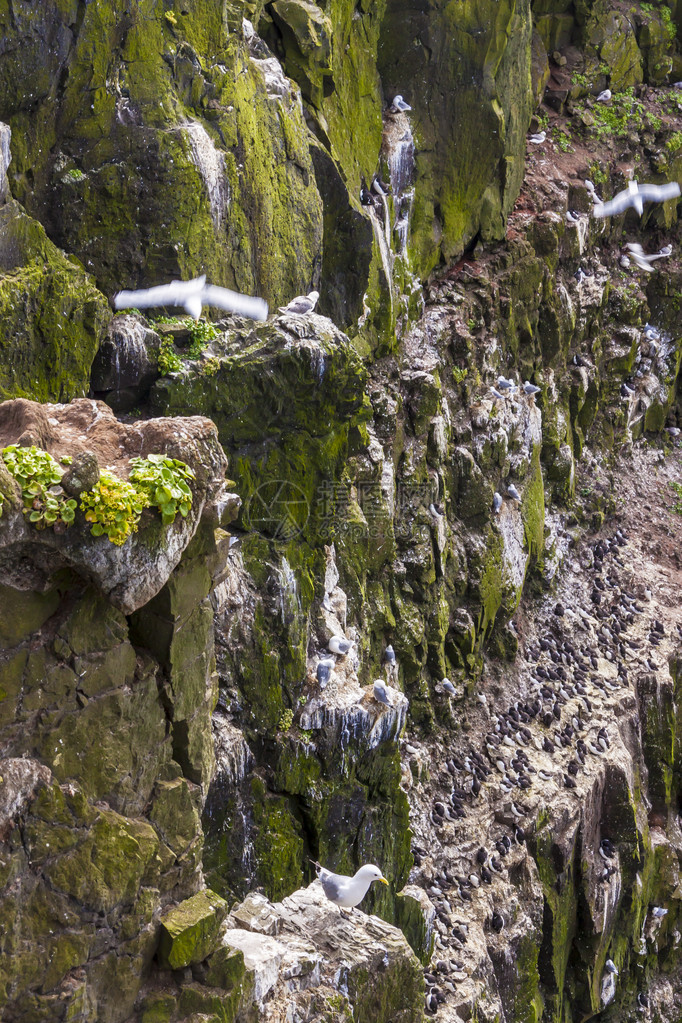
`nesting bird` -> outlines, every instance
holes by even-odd
[[[324,658],[318,662],[316,670],[316,676],[321,688],[325,687],[329,681],[331,674],[335,665],[335,661],[330,658]]]
[[[373,697],[376,702],[386,706],[393,707],[393,701],[387,688],[383,680],[377,679],[373,685]]]
[[[332,636],[328,642],[328,650],[331,652],[341,656],[346,656],[353,646],[353,641],[349,640],[342,636]]]
[[[404,101],[403,96],[397,93],[388,109],[389,112],[397,114],[411,111],[411,106]]]
[[[319,293],[315,290],[310,292],[307,296],[298,296],[293,299],[284,307],[279,307],[279,312],[285,314],[304,315],[313,311],[319,298]]]

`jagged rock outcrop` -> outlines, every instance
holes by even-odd
[[[639,181],[677,181],[682,174],[676,14],[665,6],[580,3],[422,5],[191,0],[182,5],[103,1],[94,5],[0,6],[0,118],[0,158],[0,398],[0,442],[55,455],[57,479],[41,499],[17,485],[15,455],[0,459],[0,1007],[4,1019],[253,1023],[257,1020],[461,1020],[675,1019],[679,1017],[679,648],[676,450],[682,416],[677,394],[682,348],[677,200],[603,219],[591,217],[592,203]],[[109,467],[127,480],[134,456],[164,453],[188,466],[192,503],[170,523],[148,506],[133,534],[91,535],[87,498]],[[120,288],[205,272],[215,282],[266,296],[274,315],[263,325],[228,317],[214,324],[110,312],[106,297]],[[343,872],[375,860],[391,882],[362,903],[382,916],[342,918],[312,884],[311,858]],[[274,314],[277,305],[314,286],[322,293],[314,315]],[[650,274],[630,258],[625,240],[657,257]],[[44,513],[51,500],[67,511],[56,525]],[[387,109],[399,91],[412,110]]]
[[[120,470],[131,455],[147,449],[169,451],[197,466],[193,512],[173,540],[173,526],[144,530],[120,548],[104,537],[90,538],[87,524],[71,526],[77,541],[49,526],[40,532],[23,516],[15,482],[2,464],[9,494],[2,507],[2,584],[0,588],[0,754],[2,933],[0,999],[4,1020],[61,1019],[80,1012],[99,1020],[122,1020],[129,1014],[158,942],[158,914],[167,903],[191,895],[201,883],[201,809],[214,764],[209,720],[216,700],[212,655],[212,617],[209,601],[215,525],[226,500],[224,482],[226,464],[212,425],[203,419],[149,421],[125,428],[104,405],[82,399],[64,407],[18,400],[1,405],[2,445],[25,438],[61,456],[88,450]]]
[[[156,976],[154,986],[140,997],[141,1015],[170,1023],[187,1018],[188,1011],[222,1013],[224,1019],[244,1021],[256,1018],[273,1022],[288,1019],[351,1019],[367,1023],[412,1023],[422,1019],[423,981],[419,964],[400,931],[378,918],[358,912],[348,917],[326,899],[317,881],[308,888],[296,891],[280,903],[271,904],[261,895],[253,894],[232,910],[221,933],[219,945],[200,967],[192,969],[192,980],[180,986],[169,977]],[[224,988],[231,989],[230,997],[225,997]]]

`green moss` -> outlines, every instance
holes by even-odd
[[[10,201],[0,208],[0,233],[3,239],[0,254],[0,399],[24,397],[42,401],[64,402],[87,394],[92,362],[111,315],[105,298],[94,286],[92,279],[50,242],[40,224],[28,217],[16,202]]]
[[[161,920],[161,929],[158,952],[160,966],[170,969],[179,969],[205,959],[214,948],[217,942],[220,925],[227,912],[227,903],[215,893],[207,889],[198,893],[164,914]]]
[[[293,817],[286,798],[269,794],[259,777],[254,777],[251,784],[255,830],[253,838],[255,859],[259,879],[265,889],[267,896],[273,901],[278,901],[302,885],[303,843],[300,824]]]

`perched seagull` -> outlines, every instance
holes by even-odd
[[[268,304],[262,299],[245,296],[221,287],[206,285],[206,277],[204,275],[189,281],[173,281],[169,284],[135,291],[120,291],[113,298],[114,309],[174,306],[184,308],[187,314],[198,320],[201,315],[202,306],[212,306],[223,309],[235,314],[258,320],[267,320]]]
[[[455,696],[457,692],[454,686],[448,678],[444,678],[441,683],[442,689],[450,695]]]
[[[672,246],[667,246],[656,254],[646,255],[642,247],[639,243],[627,243],[626,246],[630,252],[633,260],[639,268],[651,273],[654,269],[652,265],[656,260],[666,258],[672,253]]]
[[[502,506],[503,500],[501,496],[498,492],[495,492],[493,496],[493,513],[497,515],[500,511]]]
[[[623,254],[622,254],[619,259],[620,266],[625,269],[630,268],[631,264],[630,258]]]
[[[347,655],[353,646],[353,641],[347,639],[341,636],[332,636],[328,642],[328,648],[330,652],[343,656]]]
[[[610,89],[606,89],[600,92],[596,98],[597,102],[607,103],[612,97],[612,93]]]
[[[578,223],[580,220],[580,215],[570,210],[566,210],[566,221],[569,223]]]
[[[306,296],[298,296],[291,301],[288,305],[279,308],[279,312],[284,313],[300,315],[304,315],[313,311],[319,298],[319,292],[313,291]]]
[[[508,391],[511,392],[516,388],[515,382],[511,379],[507,379],[500,375],[497,380],[497,386],[499,390],[504,392]]]
[[[607,959],[605,963],[605,968],[609,973],[617,976],[619,972],[613,961],[611,959]]]
[[[388,882],[378,867],[372,864],[365,864],[357,871],[353,877],[333,873],[315,861],[314,865],[326,897],[336,905],[343,909],[352,909],[362,901],[373,881],[379,881],[388,886]]]
[[[514,500],[521,503],[521,496],[518,491],[516,487],[511,483],[507,488],[507,495]]]
[[[595,204],[591,215],[598,218],[617,215],[632,206],[636,209],[640,216],[643,214],[643,205],[644,201],[661,202],[680,196],[680,185],[676,182],[671,182],[663,185],[645,184],[640,186],[636,180],[628,182],[628,188],[619,193],[609,201]]]
[[[331,658],[324,658],[318,662],[316,670],[316,676],[321,688],[324,688],[328,682],[335,665],[335,661]]]
[[[529,141],[534,144],[542,144],[546,139],[546,131],[542,130],[541,132],[529,135]]]
[[[391,644],[388,644],[385,649],[383,657],[384,662],[388,664],[392,665],[396,663],[396,655],[394,649]]]
[[[386,686],[382,680],[376,680],[373,685],[373,697],[377,702],[389,707],[393,707],[393,702]]]
[[[528,381],[525,381],[523,387],[524,393],[528,396],[532,396],[540,392],[541,388],[537,386],[532,384]]]
[[[402,95],[398,94],[394,97],[391,105],[389,107],[389,112],[394,113],[407,112],[412,110],[411,106],[404,101]]]

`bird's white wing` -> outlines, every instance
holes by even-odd
[[[187,300],[200,293],[205,283],[205,275],[186,282],[174,281],[169,284],[133,291],[122,291],[116,294],[113,301],[115,309],[130,308],[143,308],[161,306],[185,306]]]
[[[626,246],[631,253],[636,254],[642,256],[644,255],[644,251],[640,243],[627,243]]]
[[[592,213],[593,217],[598,217],[615,216],[623,211],[633,204],[633,196],[627,191],[622,191],[611,200],[594,206]]]
[[[243,295],[222,287],[207,285],[202,290],[201,296],[204,304],[226,310],[237,315],[243,316],[262,321],[266,320],[268,315],[268,304],[262,299]]]
[[[643,200],[661,202],[671,198],[677,197],[681,195],[680,185],[676,182],[671,182],[663,185],[645,184],[639,186],[639,193]]]

